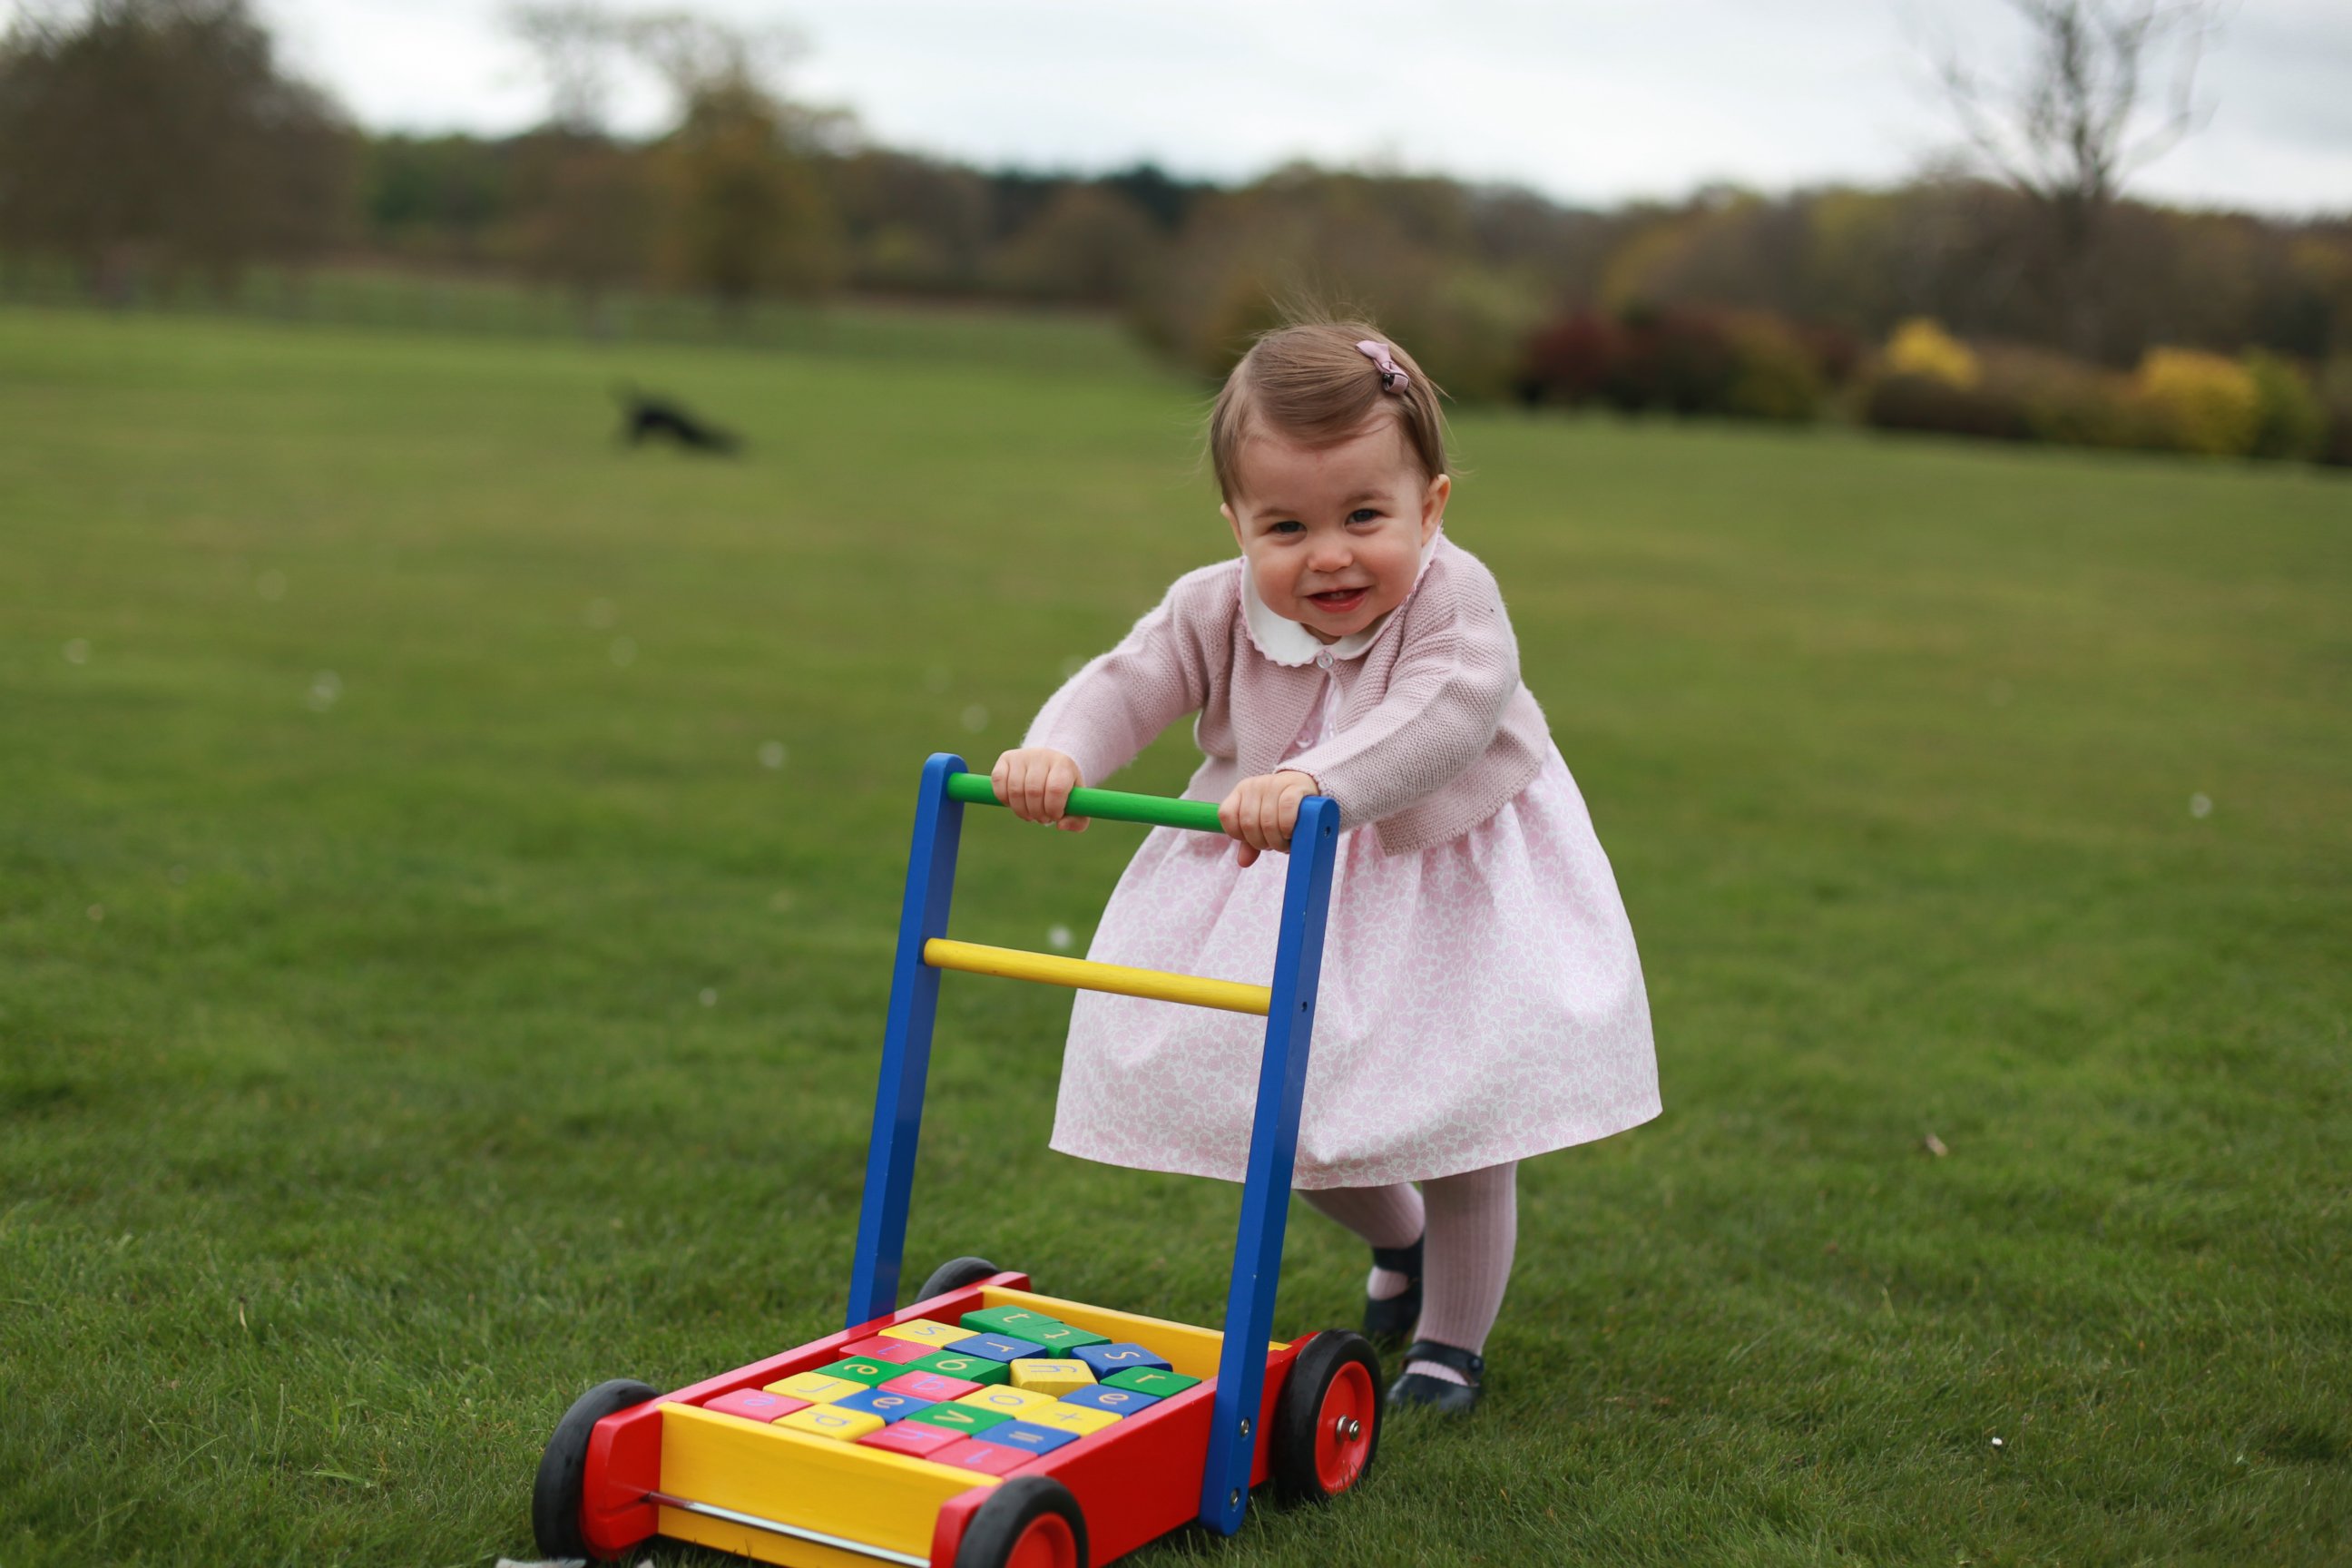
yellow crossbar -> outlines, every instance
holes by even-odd
[[[924,944],[923,962],[937,968],[1028,980],[1062,986],[1175,1002],[1264,1016],[1271,1010],[1269,987],[1092,962],[942,939],[929,939]]]

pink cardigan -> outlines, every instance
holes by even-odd
[[[1100,784],[1180,716],[1197,711],[1193,736],[1207,758],[1185,788],[1187,798],[1220,800],[1243,778],[1287,769],[1307,773],[1339,805],[1343,827],[1376,824],[1383,852],[1408,855],[1466,833],[1516,796],[1538,773],[1550,743],[1539,706],[1520,681],[1516,644],[1496,582],[1481,563],[1441,535],[1415,588],[1358,655],[1283,663],[1260,647],[1249,631],[1241,592],[1245,563],[1237,557],[1184,574],[1115,648],[1090,662],[1047,700],[1023,742],[1071,755],[1087,784]],[[1315,710],[1327,679],[1335,684],[1333,719],[1327,738],[1286,763],[1284,755]]]

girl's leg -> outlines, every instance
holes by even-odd
[[[1427,1226],[1423,1310],[1415,1337],[1479,1353],[1499,1312],[1512,1263],[1516,1238],[1516,1163],[1508,1163],[1423,1183]],[[1467,1382],[1457,1372],[1435,1363],[1416,1360],[1404,1369],[1456,1384]]]
[[[1343,1226],[1375,1249],[1403,1248],[1422,1239],[1425,1215],[1422,1194],[1408,1182],[1381,1187],[1300,1190],[1299,1195],[1311,1207]],[[1375,1300],[1392,1298],[1408,1289],[1408,1275],[1375,1266],[1367,1285],[1367,1296]]]

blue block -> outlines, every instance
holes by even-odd
[[[1086,1406],[1125,1416],[1133,1415],[1158,1403],[1160,1397],[1129,1389],[1112,1387],[1098,1384],[1059,1396],[1059,1403]]]
[[[887,1424],[893,1424],[930,1406],[934,1402],[877,1388],[869,1388],[831,1403],[834,1407],[867,1413],[879,1416]]]
[[[1038,1454],[1047,1453],[1067,1443],[1076,1440],[1080,1434],[1069,1431],[1045,1427],[1017,1420],[1010,1420],[972,1434],[973,1440],[990,1442]]]
[[[1047,1357],[1052,1353],[1037,1343],[1003,1335],[983,1334],[962,1339],[940,1348],[951,1353],[980,1357],[1003,1363],[1024,1359]]]
[[[1078,1346],[1068,1352],[1071,1358],[1082,1361],[1091,1367],[1099,1380],[1121,1372],[1139,1369],[1172,1371],[1170,1363],[1140,1344],[1130,1342],[1117,1342],[1099,1345]]]

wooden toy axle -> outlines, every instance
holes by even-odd
[[[1028,980],[1050,984],[1175,1002],[1263,1016],[1268,1014],[1271,1003],[1270,987],[1048,955],[933,937],[923,943],[923,963],[936,968]]]

